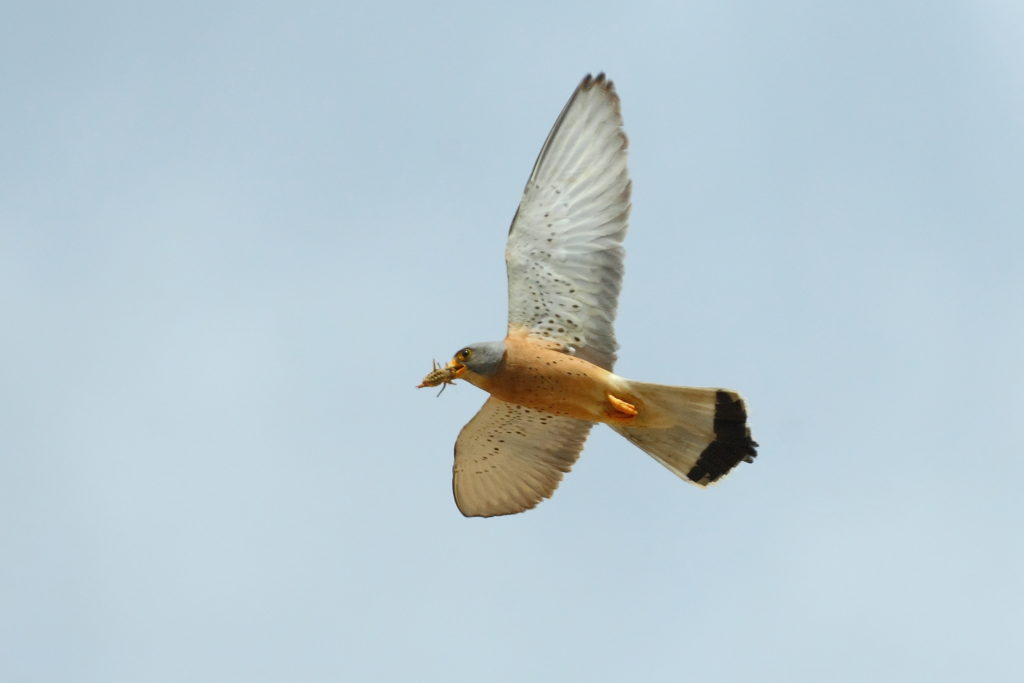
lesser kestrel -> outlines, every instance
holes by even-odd
[[[617,347],[613,326],[623,271],[623,240],[627,230],[631,187],[626,160],[627,139],[623,131],[619,100],[611,81],[602,74],[584,77],[557,119],[538,156],[509,232],[506,250],[509,302],[508,331],[504,340],[472,344],[459,350],[449,364],[430,373],[420,386],[432,386],[461,378],[490,393],[489,399],[458,435],[452,481],[456,502],[463,515],[485,517],[523,512],[550,496],[578,457],[593,423],[605,423],[682,478],[702,486],[717,481],[741,461],[752,462],[757,444],[750,437],[744,401],[736,392],[723,389],[664,386],[633,381],[612,373]]]

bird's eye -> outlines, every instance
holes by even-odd
[[[472,354],[472,350],[468,348],[464,348],[458,352],[456,357],[460,361],[464,362],[468,360]]]

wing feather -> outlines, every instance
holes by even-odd
[[[538,156],[510,230],[506,250],[509,290],[509,331],[561,344],[566,350],[609,370],[613,367],[617,345],[613,328],[623,271],[623,241],[628,225],[631,186],[626,163],[627,139],[623,131],[619,100],[612,83],[601,74],[584,78],[560,114]]]
[[[469,423],[461,431],[455,446],[455,460],[453,468],[453,488],[456,502],[463,515],[486,517],[518,513],[536,506],[540,501],[551,496],[563,477],[577,460],[592,424],[585,421],[543,413],[490,397]]]

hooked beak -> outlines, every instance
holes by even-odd
[[[447,367],[454,369],[453,377],[459,378],[466,372],[467,368],[465,365],[457,362],[453,359],[448,363]]]

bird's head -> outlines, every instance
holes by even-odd
[[[463,378],[473,383],[475,376],[488,377],[494,374],[505,356],[505,341],[497,342],[481,342],[464,347],[455,353],[448,365],[452,370],[454,377]]]
[[[418,388],[442,385],[442,392],[445,385],[452,384],[456,378],[462,378],[484,389],[488,378],[496,372],[505,355],[505,342],[483,342],[464,347],[457,352],[446,366],[438,366],[435,361],[432,371],[425,376]]]

